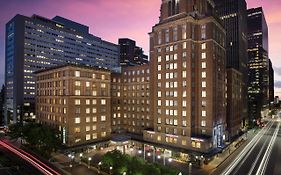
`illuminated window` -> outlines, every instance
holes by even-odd
[[[97,139],[97,133],[93,133],[95,134],[92,134],[92,139]]]
[[[196,148],[201,148],[201,143],[200,142],[196,142]]]
[[[80,77],[80,71],[75,71],[75,77]]]
[[[97,126],[95,125],[94,126],[93,124],[92,129],[94,132],[97,128]]]
[[[80,127],[75,127],[74,130],[75,133],[80,133]]]
[[[90,134],[86,134],[86,141],[87,141],[91,139],[91,135]]]
[[[75,94],[76,96],[80,96],[81,93],[80,90],[75,90]]]
[[[206,88],[206,81],[202,81],[202,87],[205,88]]]
[[[86,117],[86,123],[89,123],[91,121],[90,117]]]
[[[86,108],[86,114],[90,114],[90,108]]]
[[[101,137],[106,137],[107,133],[106,135],[106,132],[101,132]]]
[[[201,46],[202,51],[203,50],[206,49],[206,43],[202,43]]]
[[[202,62],[202,68],[205,69],[206,67],[206,62]]]
[[[202,78],[206,78],[206,72],[202,72]]]
[[[204,127],[206,126],[206,121],[204,120],[201,121],[201,126]]]
[[[75,101],[75,105],[80,105],[80,99],[76,99]]]
[[[106,116],[102,115],[104,116],[101,116],[101,121],[106,121]]]
[[[90,130],[90,126],[86,126],[86,132],[89,132]]]
[[[202,59],[206,59],[206,53],[202,53]]]
[[[90,87],[90,82],[86,82],[86,87]]]
[[[75,86],[81,86],[81,82],[79,81],[75,81]]]
[[[205,98],[206,96],[206,91],[202,91],[202,97]]]
[[[97,122],[97,117],[92,117],[92,121],[94,122]]]
[[[202,111],[202,117],[206,117],[206,111]]]
[[[90,105],[90,100],[88,98],[86,101],[86,105]]]
[[[80,122],[80,118],[76,117],[78,118],[75,118],[75,124],[79,124]]]
[[[101,100],[101,105],[106,105],[106,100],[104,99]]]

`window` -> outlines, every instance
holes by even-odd
[[[97,133],[93,133],[95,134],[92,134],[92,139],[97,139]]]
[[[158,62],[161,62],[161,56],[158,56]]]
[[[204,25],[201,25],[201,39],[206,39],[206,24],[202,24]]]
[[[106,105],[106,99],[102,99],[101,101],[101,105]]]
[[[92,117],[92,121],[94,122],[97,122],[97,117]]]
[[[86,114],[90,114],[90,108],[86,108]]]
[[[206,59],[206,53],[202,53],[201,57],[202,59]]]
[[[86,141],[87,141],[91,139],[91,135],[90,134],[86,134]]]
[[[206,96],[206,91],[202,91],[202,97],[205,98]]]
[[[80,131],[80,127],[76,127],[75,129],[74,127],[74,132],[76,133],[80,133],[81,129]]]
[[[90,105],[90,100],[88,98],[86,101],[86,105]]]
[[[202,117],[206,117],[206,111],[202,111]]]
[[[106,88],[106,84],[104,83],[102,83],[101,86],[101,88]]]
[[[76,96],[80,96],[81,93],[80,90],[75,90],[75,94]]]
[[[204,127],[206,126],[206,121],[204,120],[201,121],[201,126]]]
[[[200,142],[196,142],[196,148],[201,148],[201,143]]]
[[[92,129],[94,132],[97,128],[97,126],[95,125],[94,126],[93,124]]]
[[[89,132],[90,130],[90,126],[86,126],[86,132]]]
[[[205,69],[206,67],[206,62],[202,62],[202,69]]]
[[[187,27],[185,23],[183,26],[182,24],[182,39],[186,39],[187,38],[187,34],[186,31]]]
[[[185,42],[183,42],[183,49],[186,49],[187,47],[187,43]]]
[[[93,99],[92,102],[93,105],[96,105],[97,104],[97,100],[95,99]]]
[[[81,82],[79,81],[75,81],[75,86],[81,86]]]
[[[173,30],[173,41],[177,41],[177,31],[178,31],[176,26]]]
[[[80,99],[75,99],[75,105],[80,105]]]
[[[158,44],[161,44],[162,42],[162,33],[163,32],[159,31],[158,36]]]
[[[206,88],[206,81],[202,81],[202,88]]]
[[[90,87],[90,82],[86,82],[86,87]]]
[[[86,117],[86,123],[89,123],[91,121],[90,117]]]
[[[206,72],[202,72],[202,78],[206,78]]]
[[[186,78],[186,71],[183,71],[182,74],[182,78]]]
[[[166,29],[165,32],[165,42],[168,43],[169,41],[169,29]]]
[[[101,121],[106,121],[106,116],[102,115],[104,116],[101,116]]]
[[[202,51],[203,50],[206,49],[206,43],[202,43],[201,46]]]
[[[106,137],[106,132],[101,132],[101,137]]]
[[[92,108],[92,113],[95,114],[97,113],[97,109],[96,108]]]
[[[95,89],[93,92],[92,90],[92,95],[95,96],[97,96],[97,91]]]
[[[79,124],[80,122],[80,118],[76,117],[78,118],[75,118],[75,124]]]
[[[92,74],[92,78],[95,79],[96,78],[96,74]]]
[[[105,75],[101,75],[101,79],[104,80],[105,80]]]
[[[75,71],[75,77],[80,77],[80,71]]]

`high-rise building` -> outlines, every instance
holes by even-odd
[[[270,103],[274,101],[274,71],[271,60],[269,58],[269,101]]]
[[[178,148],[182,148],[206,153],[216,148],[224,146],[226,122],[226,98],[225,43],[225,31],[223,26],[218,19],[214,17],[214,2],[211,0],[189,1],[181,0],[162,0],[160,22],[153,27],[150,37],[151,91],[152,104],[151,105],[151,114],[154,118],[154,125],[153,129],[144,131],[144,139],[147,141],[167,145]]]
[[[137,135],[142,135],[145,129],[153,128],[153,117],[151,114],[151,106],[150,83],[150,68],[148,63],[144,65],[127,67],[122,69],[122,73],[120,74],[116,73],[112,75],[112,84],[111,88],[112,100],[112,133],[127,133]]]
[[[215,0],[216,6],[216,11],[219,17],[222,21],[226,31],[226,60],[227,74],[228,79],[227,84],[227,90],[228,92],[227,101],[232,104],[227,104],[228,109],[227,118],[227,124],[230,138],[236,136],[243,127],[245,123],[244,121],[248,118],[248,77],[248,70],[247,66],[248,62],[247,43],[247,5],[245,0]],[[232,94],[234,89],[237,96]]]
[[[255,122],[255,120],[261,117],[261,110],[269,104],[269,86],[270,82],[269,73],[269,66],[270,62],[268,58],[268,29],[267,25],[263,11],[261,7],[257,8],[253,8],[248,10],[248,57],[249,61],[248,65],[249,69],[249,83],[248,87],[249,101],[249,118],[251,122]]]
[[[60,131],[61,143],[67,146],[74,146],[98,141],[107,140],[111,133],[111,96],[110,92],[111,80],[111,72],[107,70],[80,66],[67,65],[65,66],[60,66],[36,72],[36,111],[37,119],[40,123],[50,125]]]
[[[6,96],[6,103],[5,122],[8,123],[21,121],[23,118],[28,119],[35,119],[35,110],[34,105],[35,99],[35,77],[33,73],[36,71],[51,67],[68,63],[75,64],[81,64],[91,66],[101,67],[105,69],[116,71],[120,70],[119,55],[119,46],[115,44],[105,41],[89,33],[89,27],[58,16],[54,17],[53,19],[49,19],[35,15],[28,17],[20,15],[17,15],[6,24],[6,43],[5,50],[6,54],[5,61],[5,83],[7,87]]]
[[[136,46],[136,42],[133,40],[126,38],[121,38],[119,39],[120,51],[120,65],[123,67],[140,65],[147,64],[148,62],[148,56],[144,54],[144,52],[141,47]]]
[[[0,126],[4,124],[4,110],[5,96],[5,86],[3,85],[1,90],[0,93]]]

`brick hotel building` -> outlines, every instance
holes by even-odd
[[[47,124],[53,126],[59,130],[61,134],[61,140],[64,145],[69,146],[79,145],[108,139],[111,133],[111,96],[110,92],[111,80],[111,72],[107,70],[91,68],[87,67],[66,65],[40,71],[36,73],[37,82],[36,85],[36,112],[38,121],[43,124]]]
[[[225,31],[221,23],[213,16],[214,8],[214,3],[208,0],[192,1],[166,0],[162,0],[160,21],[153,28],[150,34],[151,80],[152,115],[154,118],[154,129],[144,131],[144,140],[169,145],[175,147],[204,152],[208,152],[214,148],[223,146],[226,135],[225,131],[226,125],[226,97],[225,44]]]

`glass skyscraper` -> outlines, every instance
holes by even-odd
[[[89,33],[89,27],[61,17],[57,16],[52,19],[49,19],[36,15],[29,17],[17,15],[6,24],[6,43],[5,50],[6,54],[5,61],[5,83],[7,87],[6,96],[5,119],[5,123],[12,123],[20,121],[24,119],[31,119],[35,118],[34,98],[35,96],[35,79],[34,72],[40,70],[58,65],[69,64],[78,64],[107,69],[116,72],[120,71],[119,50],[120,50],[118,45],[105,41]]]

